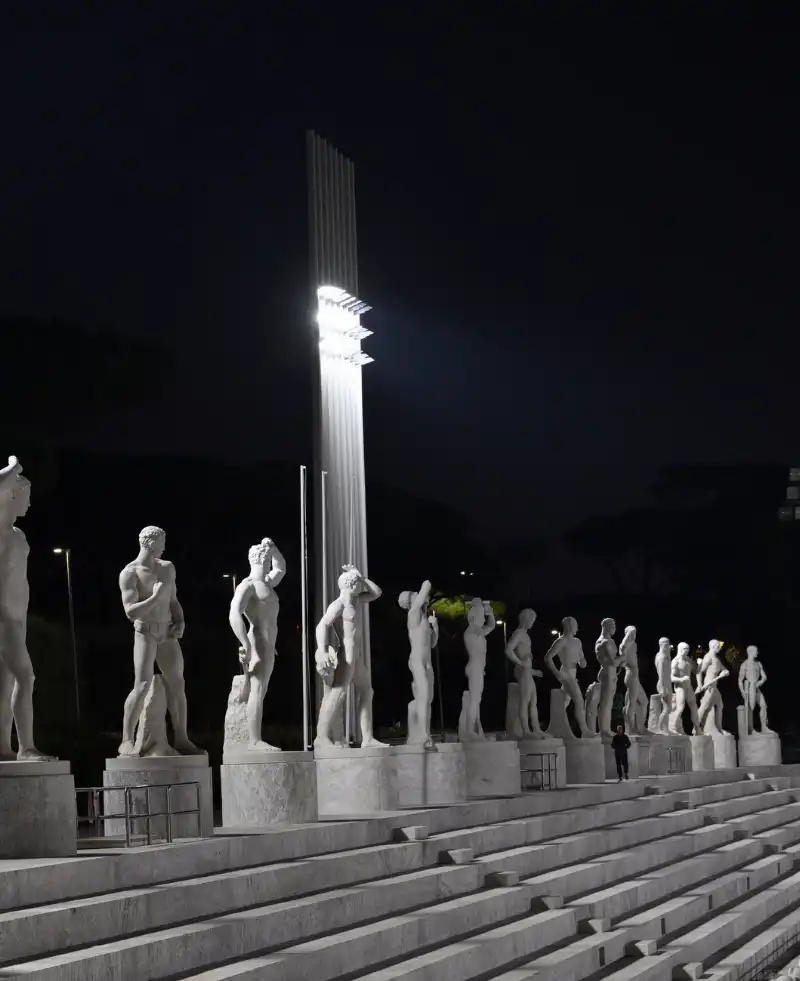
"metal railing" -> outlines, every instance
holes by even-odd
[[[87,795],[87,814],[76,816],[76,831],[79,838],[81,824],[93,825],[97,838],[105,835],[104,821],[123,821],[125,829],[125,846],[130,847],[134,839],[146,839],[146,844],[151,845],[154,837],[151,824],[154,819],[165,818],[166,830],[165,838],[168,844],[173,841],[173,818],[182,815],[195,815],[196,836],[201,837],[200,785],[198,781],[179,782],[153,785],[136,785],[120,787],[83,787],[75,789],[76,800],[81,793]],[[194,807],[174,809],[172,805],[172,791],[174,787],[195,787],[196,803]],[[103,794],[123,794],[124,811],[116,813],[105,813]],[[166,792],[166,810],[151,810],[151,794],[154,790]],[[134,809],[134,792],[144,792],[145,811]],[[132,826],[135,821],[145,821],[146,833],[135,833]]]
[[[556,753],[536,753],[526,755],[525,769],[521,771],[523,790],[550,790],[557,789],[558,775],[558,757]]]
[[[681,747],[667,747],[668,757],[668,774],[685,773],[685,750]]]

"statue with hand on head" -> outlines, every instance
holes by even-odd
[[[405,591],[398,597],[398,606],[407,612],[407,627],[411,650],[408,664],[412,675],[412,687],[413,701],[409,703],[407,744],[432,748],[434,744],[431,735],[431,707],[434,690],[434,675],[431,657],[432,648],[438,643],[439,628],[436,616],[428,613],[428,601],[432,587],[430,581],[426,580],[417,592]]]

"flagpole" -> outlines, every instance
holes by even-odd
[[[310,722],[309,699],[308,656],[308,602],[307,595],[308,573],[307,510],[307,466],[300,465],[300,517],[301,557],[301,612],[302,658],[303,707],[303,750],[310,750]]]

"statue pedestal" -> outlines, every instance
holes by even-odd
[[[164,784],[195,783],[199,784],[199,830],[196,813],[178,814],[171,819],[172,838],[207,837],[213,836],[213,805],[211,769],[206,754],[168,757],[122,757],[106,759],[102,785],[107,788],[120,788],[120,793],[105,793],[103,807],[106,813],[125,813],[125,795],[122,788],[141,788],[130,790],[130,814],[162,813],[150,821],[150,832],[153,838],[167,838],[167,818],[163,815],[170,807],[173,812],[196,808],[198,803],[198,789],[193,786],[177,786],[168,792]],[[121,819],[103,822],[106,836],[125,836],[125,822]],[[132,834],[147,835],[147,821],[142,819],[132,821]]]
[[[690,736],[670,734],[668,735],[655,735],[650,743],[649,762],[647,773],[651,775],[667,775],[677,773],[691,772],[692,764],[692,754]]]
[[[22,859],[75,856],[77,847],[75,787],[69,761],[37,762],[10,762],[0,762],[0,859]]]
[[[780,765],[782,763],[781,744],[780,739],[777,733],[753,733],[739,738],[739,767]]]
[[[462,744],[466,762],[467,798],[515,796],[521,793],[520,752],[515,741],[482,740],[468,740]]]
[[[714,751],[714,769],[730,769],[735,768],[737,764],[736,757],[736,742],[733,734],[727,733],[711,733],[710,735],[713,741]]]
[[[715,756],[713,738],[709,735],[696,735],[689,737],[691,746],[691,753],[692,771],[706,771],[715,769]]]
[[[566,749],[563,739],[548,736],[543,739],[524,738],[518,741],[520,756],[521,790],[555,789],[565,787],[567,783]]]
[[[570,742],[565,741],[567,780],[569,785],[603,783],[605,779],[605,757],[604,746],[599,735],[594,737],[575,739]]]
[[[225,750],[221,767],[222,827],[259,827],[280,823],[300,824],[314,822],[318,820],[316,770],[312,752],[258,752],[243,748]]]
[[[363,748],[314,747],[316,771],[319,815],[324,816],[332,815],[355,816],[374,814],[397,809],[398,801],[395,779],[394,747],[374,747]]]
[[[461,743],[437,743],[433,749],[427,749],[418,745],[404,745],[394,746],[395,780],[398,806],[405,807],[452,804],[465,801],[467,797],[467,775],[464,749]]]

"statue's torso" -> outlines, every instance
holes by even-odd
[[[29,590],[27,578],[27,564],[29,548],[25,535],[20,529],[13,527],[0,535],[0,622],[5,620],[16,621],[26,621],[29,598]]]
[[[617,646],[612,638],[605,638],[601,636],[596,643],[595,648],[595,653],[601,667],[605,669],[609,669],[614,667],[617,654]]]
[[[750,661],[749,659],[744,662],[744,680],[746,684],[754,685],[761,680],[761,664],[757,661]]]
[[[153,570],[134,561],[127,568],[134,572],[138,601],[148,599],[152,596],[154,584],[158,581],[164,583],[155,603],[150,609],[138,615],[137,618],[150,623],[171,623],[170,607],[174,597],[176,576],[174,565],[170,562],[156,559]]]
[[[559,658],[562,671],[571,676],[575,677],[577,666],[581,660],[583,653],[582,645],[580,641],[577,637],[563,638],[557,654]]]
[[[412,622],[411,615],[408,619],[408,633],[411,650],[411,657],[420,659],[424,662],[430,660],[431,654],[431,627],[426,616],[422,614],[418,614],[418,622]]]
[[[691,677],[694,670],[694,662],[686,658],[681,657],[675,659],[673,666],[673,673],[679,677],[684,677],[686,680],[679,682],[673,682],[674,686],[683,688],[687,693],[693,693],[691,682]]]
[[[269,585],[260,579],[250,579],[253,588],[245,608],[245,615],[256,630],[269,628],[276,622],[279,610],[279,602],[277,594]]]
[[[469,626],[464,634],[464,643],[470,661],[475,660],[481,660],[485,663],[487,644],[486,636],[480,630]]]

